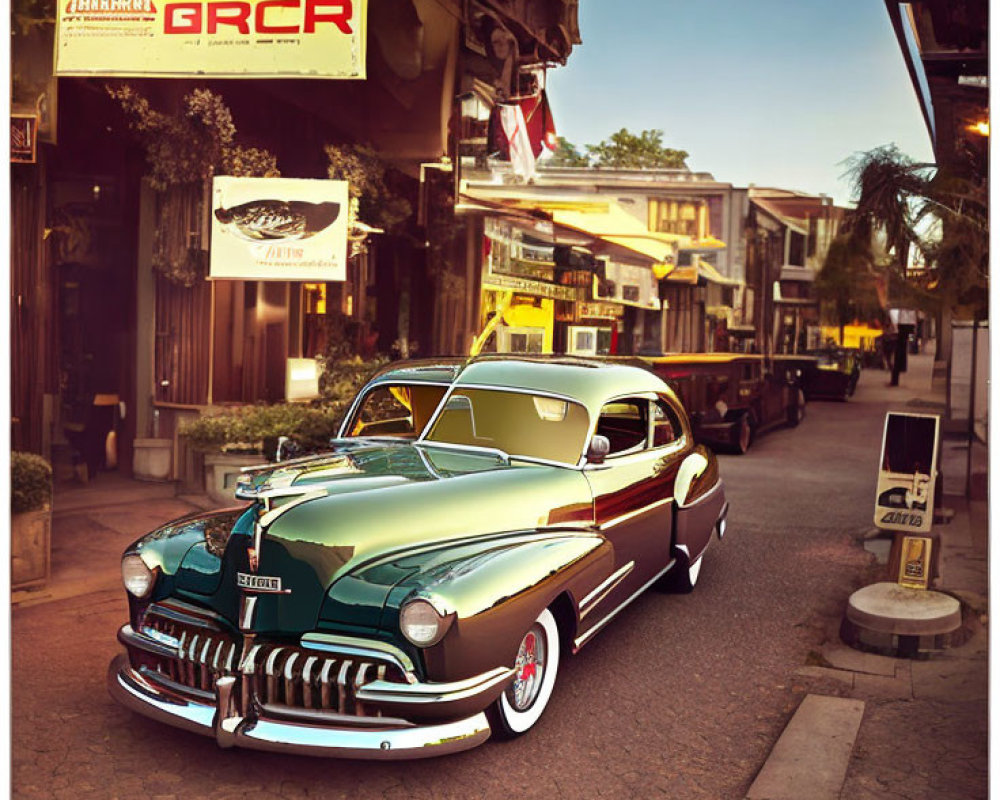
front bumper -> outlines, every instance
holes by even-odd
[[[502,667],[454,683],[419,682],[403,656],[396,661],[403,669],[394,679],[379,658],[396,659],[398,654],[377,649],[377,644],[343,637],[305,636],[300,646],[258,644],[242,655],[226,640],[201,629],[198,635],[176,638],[145,626],[141,632],[124,625],[117,636],[127,650],[110,663],[107,686],[112,697],[127,708],[167,724],[215,738],[220,747],[238,746],[273,751],[326,756],[384,759],[425,758],[475,747],[491,736],[484,710],[504,690],[514,670]]]
[[[231,676],[218,679],[213,699],[193,697],[147,671],[133,669],[125,654],[120,654],[109,664],[108,687],[113,699],[130,709],[156,720],[193,732],[214,737],[221,747],[239,746],[254,749],[308,755],[374,759],[411,759],[438,756],[476,747],[490,737],[490,728],[483,711],[461,720],[440,724],[418,725],[404,720],[383,717],[355,718],[335,713],[312,712],[297,719],[268,716],[267,708],[257,707],[242,716],[235,708],[233,689],[235,678]]]

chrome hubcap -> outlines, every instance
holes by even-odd
[[[531,707],[538,695],[541,687],[546,660],[546,651],[544,635],[540,626],[536,625],[525,636],[520,645],[515,665],[515,679],[507,691],[509,703],[518,712],[524,711]]]

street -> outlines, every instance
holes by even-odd
[[[846,692],[832,680],[820,687],[795,676],[796,669],[814,662],[820,646],[835,639],[848,595],[871,580],[876,568],[860,539],[872,526],[873,494],[885,410],[885,372],[864,372],[857,395],[848,403],[812,402],[798,429],[782,428],[763,435],[745,456],[720,456],[731,507],[727,537],[712,544],[697,588],[686,597],[652,590],[641,597],[575,657],[564,657],[554,695],[545,716],[528,735],[441,759],[396,763],[342,761],[219,749],[212,740],[158,724],[116,706],[104,690],[107,662],[120,650],[114,634],[126,616],[123,591],[106,591],[13,610],[12,782],[15,798],[282,798],[607,797],[742,798],[787,721],[808,691]]]

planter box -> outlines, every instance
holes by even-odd
[[[172,476],[173,446],[173,439],[143,438],[136,438],[133,443],[133,476],[137,479],[141,480],[165,482],[170,480]]]
[[[261,454],[205,454],[204,460],[205,492],[210,498],[221,506],[232,506],[238,503],[234,494],[237,482],[243,467],[252,466],[260,464],[265,460]]]
[[[11,514],[11,589],[15,590],[40,587],[46,583],[50,577],[51,537],[51,510],[47,508],[40,510]]]

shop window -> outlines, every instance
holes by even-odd
[[[497,330],[497,352],[533,354],[539,354],[543,352],[545,330],[540,328],[519,328],[504,326]]]
[[[569,341],[567,352],[571,354],[582,355],[596,355],[598,351],[597,328],[590,326],[570,326],[568,330],[569,336]]]

